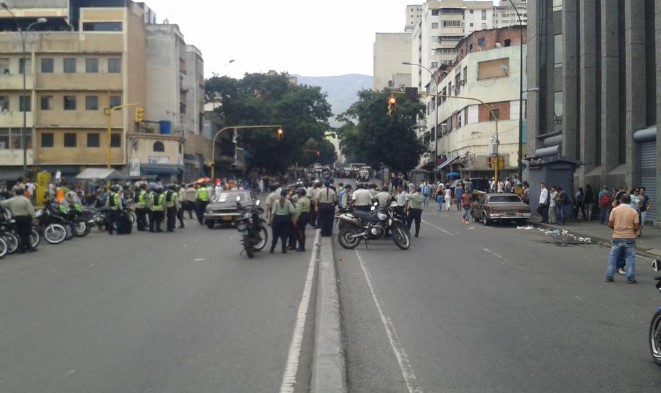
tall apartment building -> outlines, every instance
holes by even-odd
[[[379,91],[388,87],[393,88],[397,88],[411,85],[411,79],[410,66],[404,65],[403,62],[410,62],[411,42],[411,33],[376,33],[375,42],[373,48],[374,57],[373,68],[373,89]]]
[[[549,156],[575,161],[580,164],[573,173],[574,187],[590,185],[596,190],[604,186],[611,188],[626,184],[628,188],[644,186],[656,207],[661,186],[661,144],[657,136],[657,125],[661,119],[661,81],[658,77],[661,60],[661,0],[595,1],[530,0],[528,6],[530,33],[528,64],[528,141],[527,152],[531,165],[543,165]],[[647,220],[661,226],[654,209],[647,214]]]
[[[0,104],[0,178],[14,179],[23,174],[23,164],[32,171],[60,171],[64,177],[72,177],[87,167],[110,167],[120,170],[127,176],[160,176],[165,179],[182,177],[184,172],[184,154],[187,130],[199,130],[181,113],[201,113],[201,106],[187,109],[188,89],[202,85],[201,56],[182,43],[176,26],[157,25],[155,14],[143,3],[122,0],[74,1],[7,0],[8,9],[0,9]],[[198,57],[195,75],[188,81],[186,64],[189,56]],[[135,122],[137,108],[144,108],[144,122]],[[164,43],[178,36],[176,49]],[[163,67],[165,58],[177,65],[171,69]],[[24,114],[26,131],[21,139]],[[21,98],[24,89],[27,97]],[[27,159],[21,160],[24,151]]]

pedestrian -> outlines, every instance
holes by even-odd
[[[638,212],[630,206],[631,199],[629,194],[624,193],[620,199],[620,204],[611,211],[608,223],[609,228],[613,229],[612,240],[612,245],[608,260],[606,275],[606,282],[612,282],[616,270],[617,260],[623,255],[626,261],[626,271],[627,283],[636,285],[635,271],[636,232],[639,230],[640,224]]]
[[[352,197],[353,189],[351,184],[345,184],[343,190],[339,192],[338,199],[338,207],[340,210],[344,210],[349,208],[352,201]]]
[[[583,203],[584,208],[583,213],[584,219],[585,217],[587,221],[591,221],[594,209],[595,195],[593,189],[589,183],[586,187]]]
[[[573,215],[575,220],[577,220],[580,212],[582,214],[583,220],[587,220],[585,212],[584,203],[584,192],[582,187],[579,187],[578,190],[575,195],[575,201],[574,199],[575,206],[574,215]]]
[[[558,192],[556,186],[551,186],[549,194],[549,203],[548,220],[550,224],[557,224],[557,210],[556,206],[558,198]]]
[[[151,203],[150,203],[152,214],[150,218],[150,232],[162,232],[161,226],[164,216],[164,212],[165,194],[163,191],[163,186],[157,184],[151,197]]]
[[[446,206],[446,211],[449,211],[452,203],[452,189],[448,186],[446,186],[444,190],[444,199]]]
[[[165,193],[165,210],[167,215],[166,224],[166,228],[167,232],[174,232],[175,227],[176,223],[177,208],[176,203],[177,205],[178,194],[176,190],[177,186],[174,184],[169,184]]]
[[[186,186],[184,193],[185,197],[184,198],[184,210],[188,212],[189,219],[193,219],[193,211],[196,211],[197,190],[192,183],[191,183]]]
[[[287,200],[288,190],[284,189],[280,191],[280,197],[274,201],[269,222],[272,227],[272,242],[270,250],[270,253],[273,253],[277,244],[279,238],[282,244],[282,252],[283,254],[287,252],[287,239],[290,232],[290,228],[293,214],[295,213],[295,209],[289,198]]]
[[[421,192],[423,188],[419,187],[413,191],[415,192],[408,195],[407,208],[407,228],[410,230],[413,222],[415,222],[415,237],[417,238],[419,235],[421,219],[422,209],[424,202],[424,197]]]
[[[326,180],[324,183],[324,188],[322,188],[317,192],[315,201],[318,220],[318,225],[321,229],[321,236],[326,237],[332,236],[332,230],[334,219],[335,207],[337,203],[337,199],[336,192],[332,189],[330,180]]]
[[[599,192],[598,197],[600,213],[600,221],[601,225],[607,225],[613,201],[609,189],[608,191],[608,186],[604,185],[601,191]]]
[[[462,182],[458,182],[454,190],[454,196],[457,209],[457,211],[461,211],[461,203],[463,191],[463,184]]]
[[[472,194],[466,192],[462,194],[462,197],[461,204],[464,211],[463,218],[463,223],[465,224],[469,224],[470,216],[471,214]]]
[[[569,204],[568,199],[568,195],[566,191],[564,191],[562,187],[559,186],[557,187],[558,193],[556,200],[556,205],[557,223],[561,225],[565,225],[567,213],[565,206]]]
[[[651,206],[650,198],[646,193],[646,188],[641,186],[640,189],[641,200],[640,207],[640,216],[641,214],[640,223],[640,228],[638,233],[638,237],[642,237],[643,228],[645,224],[646,216]]]
[[[389,192],[388,193],[389,189],[388,186],[383,186],[381,190],[375,195],[374,199],[377,201],[380,208],[384,208],[389,206],[392,198]]]
[[[438,211],[442,211],[442,207],[444,199],[444,195],[443,191],[444,187],[442,182],[439,182],[438,186],[436,188],[436,199],[438,210]]]
[[[431,186],[426,182],[424,182],[423,185],[422,190],[422,194],[424,198],[424,208],[428,208],[430,194],[432,190],[431,191]]]
[[[265,203],[266,211],[266,220],[270,222],[271,216],[271,212],[273,208],[274,203],[279,197],[281,189],[278,184],[274,183],[270,183],[269,188],[270,192],[266,199]]]
[[[524,181],[522,184],[523,187],[522,192],[522,200],[525,204],[529,205],[530,201],[529,198],[529,194],[530,188],[529,190],[529,185],[528,181]]]
[[[185,192],[185,188],[183,184],[181,185],[176,185],[177,196],[176,203],[176,216],[179,222],[179,228],[185,228],[184,219],[184,214]]]
[[[545,183],[543,181],[540,185],[540,193],[538,205],[537,210],[541,217],[541,223],[548,223],[549,201],[549,193]]]
[[[18,252],[21,253],[38,251],[32,245],[30,239],[32,228],[32,223],[35,216],[35,210],[30,200],[25,195],[25,190],[19,187],[14,189],[16,195],[8,199],[0,201],[0,206],[8,209],[15,221],[16,229],[19,239],[19,247]]]

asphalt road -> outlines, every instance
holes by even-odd
[[[485,227],[480,223],[463,224],[457,211],[438,213],[431,205],[424,213],[420,239],[413,238],[410,250],[400,251],[391,240],[372,241],[367,249],[362,245],[355,250],[344,250],[335,242],[347,353],[348,383],[351,392],[435,393],[450,392],[659,392],[661,388],[661,368],[654,364],[649,353],[647,338],[649,321],[661,302],[661,297],[654,287],[653,275],[647,259],[638,258],[638,285],[629,285],[619,275],[614,283],[604,283],[604,274],[608,249],[594,245],[555,244],[554,239],[541,232],[500,225]]]
[[[240,254],[241,246],[235,229],[208,229],[193,220],[187,220],[187,227],[174,233],[137,233],[127,236],[111,236],[95,231],[86,238],[72,240],[56,246],[42,244],[37,253],[6,256],[0,263],[0,391],[4,393],[47,392],[79,393],[100,392],[305,392],[309,381],[314,301],[300,313],[312,252],[268,255],[268,249],[251,260]],[[301,351],[289,351],[296,328],[299,335]],[[292,382],[281,390],[286,372]],[[314,231],[310,229],[308,243],[312,243]]]

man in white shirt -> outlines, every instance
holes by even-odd
[[[363,184],[359,183],[356,187],[357,189],[351,195],[352,200],[351,205],[357,210],[366,211],[370,211],[372,203],[372,195],[369,190],[365,188]]]
[[[546,187],[544,181],[540,185],[540,191],[539,204],[537,208],[537,212],[541,215],[542,218],[541,223],[548,223],[549,199],[549,193]]]

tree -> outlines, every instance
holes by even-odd
[[[225,126],[242,125],[282,124],[284,132],[282,141],[278,143],[275,129],[243,130],[237,133],[238,144],[245,149],[249,158],[248,165],[253,168],[262,168],[272,172],[282,172],[297,162],[302,162],[306,157],[301,148],[310,138],[323,146],[325,132],[331,129],[328,120],[332,115],[330,106],[320,88],[292,83],[290,76],[286,73],[272,74],[247,74],[240,80],[224,77],[213,77],[208,80],[206,86],[206,98],[219,100],[221,104],[215,111],[222,120]]]
[[[369,90],[359,91],[359,100],[338,118],[346,124],[336,130],[341,141],[342,152],[357,160],[366,162],[375,169],[385,165],[395,171],[408,171],[415,167],[419,161],[421,155],[428,152],[424,139],[418,137],[418,131],[424,129],[424,122],[417,119],[424,119],[424,105],[417,100],[387,89],[378,92]],[[396,103],[392,109],[392,115],[389,115],[388,100],[392,93],[396,95]]]

